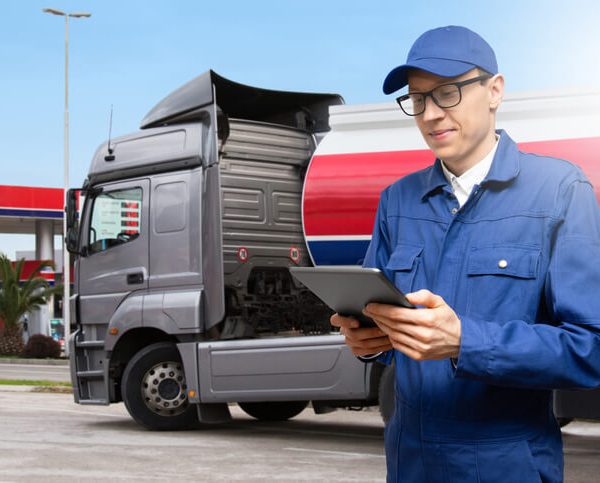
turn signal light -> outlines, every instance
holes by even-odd
[[[114,327],[111,327],[109,330],[109,334],[115,336],[113,335],[117,335],[119,332],[118,328]]]
[[[188,393],[188,397],[191,398],[195,398],[196,396],[196,391],[194,390],[189,390]]]

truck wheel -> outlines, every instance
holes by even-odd
[[[121,389],[125,405],[132,418],[139,424],[151,430],[178,430],[191,428],[198,423],[196,408],[189,404],[184,372],[179,353],[175,344],[163,342],[150,345],[139,351],[129,362],[124,372],[121,384]]]
[[[238,403],[244,412],[257,419],[263,421],[282,421],[287,420],[296,416],[304,410],[308,404],[308,401],[286,401],[282,402],[279,401],[275,402],[242,402]]]
[[[391,419],[395,410],[395,368],[393,364],[385,367],[382,373],[379,384],[378,392],[379,408],[382,419],[386,423]]]

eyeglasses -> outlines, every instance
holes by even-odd
[[[410,116],[416,116],[421,114],[425,111],[426,105],[426,99],[429,95],[438,107],[443,108],[450,108],[459,104],[462,99],[461,87],[480,81],[488,80],[493,75],[485,74],[468,80],[440,85],[430,91],[424,92],[414,92],[403,95],[397,98],[396,101],[404,113]]]

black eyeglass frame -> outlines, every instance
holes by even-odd
[[[424,92],[410,92],[396,98],[397,103],[405,114],[409,116],[418,116],[425,112],[426,106],[426,98],[431,97],[434,103],[439,107],[443,109],[451,108],[457,106],[462,100],[462,87],[480,81],[486,81],[494,76],[490,74],[485,74],[469,79],[464,81],[454,82],[438,85],[434,89]],[[455,104],[447,106],[442,106],[432,93],[438,89],[447,86],[457,86],[459,95],[458,100]],[[402,107],[402,102],[408,99],[412,96],[417,94],[423,96],[423,109],[419,112],[413,113],[409,113]]]

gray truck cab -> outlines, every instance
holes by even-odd
[[[302,229],[301,205],[303,176],[318,140],[328,129],[328,106],[343,103],[338,95],[295,93],[265,90],[238,84],[209,71],[170,94],[144,117],[140,131],[102,144],[95,153],[82,193],[84,201],[79,222],[76,215],[76,191],[69,192],[67,243],[75,258],[74,290],[71,301],[74,329],[70,342],[71,371],[76,403],[105,404],[123,401],[135,421],[154,430],[186,428],[199,421],[224,421],[230,416],[226,403],[235,402],[258,419],[286,419],[299,413],[311,400],[316,411],[343,406],[375,405],[383,366],[359,363],[329,325],[330,310],[289,276],[289,266],[310,264]]]

